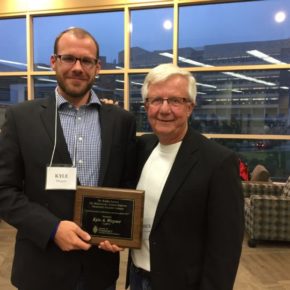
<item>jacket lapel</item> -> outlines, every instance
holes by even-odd
[[[182,185],[184,181],[188,174],[199,160],[198,156],[198,147],[194,141],[194,138],[192,138],[192,133],[191,129],[189,129],[183,141],[179,150],[162,192],[157,208],[152,228],[152,232],[160,221],[169,204],[174,196]]]
[[[44,101],[41,105],[43,109],[40,114],[40,117],[52,143],[52,148],[53,148],[55,137],[55,98],[49,98],[44,100]],[[54,158],[53,163],[57,162],[58,163],[69,164],[73,164],[72,163],[65,139],[60,121],[59,115],[57,115],[57,139],[56,150]]]

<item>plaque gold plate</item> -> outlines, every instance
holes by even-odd
[[[143,214],[144,204],[144,191],[142,190],[125,189],[105,187],[90,187],[78,186],[76,192],[75,199],[74,220],[81,228],[89,233],[92,238],[90,243],[94,244],[98,244],[102,241],[106,240],[121,247],[128,248],[140,248],[142,239]]]

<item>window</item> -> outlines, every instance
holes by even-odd
[[[53,53],[53,47],[55,39],[61,32],[68,28],[73,26],[83,28],[90,32],[97,40],[100,46],[100,57],[102,69],[115,69],[123,65],[124,61],[121,53],[124,49],[124,19],[123,12],[117,11],[112,12],[107,12],[53,16],[48,16],[36,17],[33,19],[34,33],[34,70],[50,70],[50,57]]]
[[[256,71],[215,72],[197,73],[194,74],[197,82],[197,93],[196,106],[193,112],[191,123],[193,127],[203,133],[236,134],[249,134],[290,135],[290,122],[289,118],[290,106],[290,72],[287,70],[258,70]]]
[[[130,53],[131,57],[130,66],[133,68],[153,67],[161,63],[172,62],[160,54],[165,51],[172,54],[173,40],[173,8],[161,8],[159,9],[150,9],[131,11],[131,21],[130,25],[131,35],[131,51]]]
[[[202,1],[198,0],[186,1],[173,0],[167,1],[117,1],[119,3],[83,0],[74,5],[60,6],[51,4],[42,10],[39,4],[37,10],[27,10],[27,6],[17,6],[15,13],[4,4],[0,13],[0,35],[3,40],[0,45],[0,127],[3,122],[4,114],[7,106],[29,99],[53,96],[57,84],[54,73],[50,67],[50,57],[53,53],[54,40],[60,32],[72,26],[80,27],[87,30],[96,38],[100,45],[101,70],[93,88],[99,97],[110,99],[134,113],[136,117],[138,132],[151,132],[141,96],[141,89],[145,76],[150,69],[158,64],[172,62],[184,67],[195,76],[197,83],[197,99],[196,106],[189,121],[190,126],[241,154],[251,166],[258,162],[264,161],[270,170],[273,180],[287,178],[290,170],[289,156],[290,128],[290,0],[254,0],[240,1],[232,0],[218,1],[214,0]],[[269,168],[272,164],[277,170]]]
[[[203,67],[216,66],[248,65],[253,64],[265,64],[274,63],[278,64],[290,62],[290,1],[284,0],[265,0],[263,1],[246,1],[231,3],[187,6],[179,8],[179,55],[178,62],[180,66],[199,66]]]
[[[26,48],[26,31],[25,18],[16,18],[14,19],[0,19],[0,36],[1,40],[0,45],[0,72],[21,71],[27,71]]]

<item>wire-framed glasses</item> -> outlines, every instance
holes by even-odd
[[[155,107],[159,107],[163,104],[165,100],[169,106],[172,107],[181,107],[182,105],[191,101],[189,98],[173,97],[168,98],[156,97],[149,98],[151,97],[145,99],[145,102],[151,106]]]

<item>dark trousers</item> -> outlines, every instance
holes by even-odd
[[[152,290],[150,275],[150,272],[146,271],[142,269],[138,268],[132,263],[130,269],[130,290]]]

